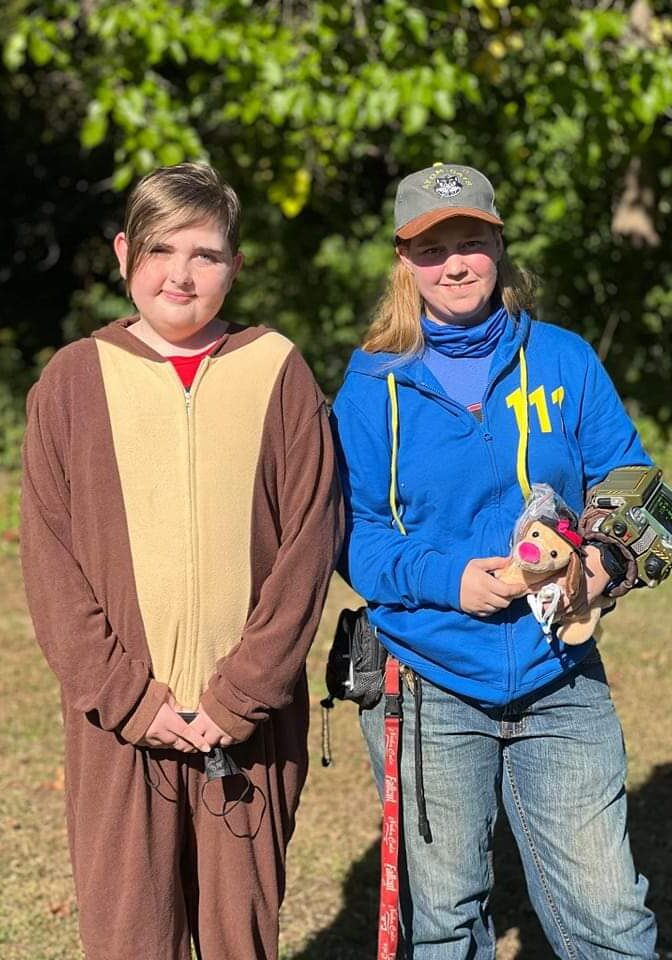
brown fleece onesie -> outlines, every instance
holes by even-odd
[[[187,396],[172,365],[128,331],[129,317],[59,351],[31,392],[24,455],[22,546],[26,591],[38,641],[62,686],[70,846],[86,960],[189,960],[190,932],[202,960],[274,960],[277,956],[278,912],[283,895],[285,853],[306,772],[308,707],[304,662],[318,622],[342,533],[342,517],[325,404],[305,363],[289,341],[269,329],[232,327],[202,364]],[[183,707],[194,709],[201,698],[210,716],[239,743],[229,751],[254,784],[254,794],[242,799],[242,777],[206,782],[201,757],[136,748],[170,690]]]

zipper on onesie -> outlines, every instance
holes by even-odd
[[[195,427],[193,411],[197,390],[209,364],[209,357],[205,357],[199,367],[190,388],[184,390],[185,411],[187,420],[188,519],[189,548],[188,553],[190,569],[188,599],[188,609],[186,613],[186,622],[188,626],[185,647],[186,661],[184,665],[185,672],[190,674],[188,682],[192,681],[191,671],[198,668],[199,661],[197,645],[200,626],[199,619],[199,595],[200,591],[198,563],[198,530],[196,492],[198,486],[195,474],[196,469],[195,454]]]

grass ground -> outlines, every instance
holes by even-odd
[[[0,650],[2,658],[0,677],[0,868],[3,890],[0,908],[0,955],[6,960],[81,960],[64,823],[60,716],[57,685],[36,648],[22,596],[18,563],[11,548],[0,554]],[[374,956],[379,812],[358,728],[355,707],[340,703],[332,713],[333,767],[324,770],[320,764],[320,699],[323,694],[323,665],[337,611],[355,599],[341,581],[335,580],[309,664],[312,691],[311,770],[299,813],[297,833],[290,849],[287,899],[282,913],[282,960],[365,960]],[[629,747],[632,840],[638,865],[651,881],[651,905],[657,910],[661,925],[661,957],[672,957],[672,890],[669,864],[672,860],[672,716],[670,712],[672,589],[668,583],[661,590],[632,594],[607,621],[602,647]],[[497,882],[494,909],[499,936],[498,960],[547,960],[551,957],[526,898],[520,868],[508,832],[500,829],[496,851]]]

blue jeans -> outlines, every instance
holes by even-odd
[[[415,789],[414,744],[415,714],[413,696],[403,682],[404,712],[401,755],[401,783],[403,816],[402,917],[409,960],[493,960],[496,936],[488,906],[492,885],[492,837],[500,800],[520,851],[530,898],[551,946],[562,960],[599,960],[631,958],[655,959],[656,922],[645,903],[648,881],[634,869],[626,827],[625,754],[621,732],[598,651],[593,652],[569,676],[503,708],[484,709],[422,680],[421,726],[425,797],[433,841],[427,845],[419,834]],[[383,765],[383,700],[373,709],[360,715],[379,791]]]

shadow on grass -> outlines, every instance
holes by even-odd
[[[657,915],[659,927],[659,940],[658,945],[662,958],[672,958],[672,855],[672,762],[654,766],[651,777],[636,791],[630,794],[630,829],[632,846],[637,868],[649,879],[650,889],[647,902]]]
[[[293,956],[292,960],[368,960],[376,956],[379,867],[379,847],[377,843],[369,847],[364,856],[353,865],[344,883],[343,897],[344,906],[331,925],[318,933],[303,950]]]
[[[672,859],[672,763],[655,767],[651,777],[643,786],[630,794],[629,805],[631,842],[637,867],[650,881],[649,905],[657,914],[659,925],[659,948],[662,957],[672,957],[672,892],[670,863]],[[375,843],[353,867],[344,884],[344,907],[330,926],[317,934],[293,960],[373,960],[376,954],[376,943],[379,849]],[[492,905],[497,931],[500,936],[509,928],[517,928],[520,946],[515,954],[516,960],[553,960],[554,955],[547,943],[527,897],[523,874],[514,840],[502,816],[495,836],[495,862],[496,884]]]

